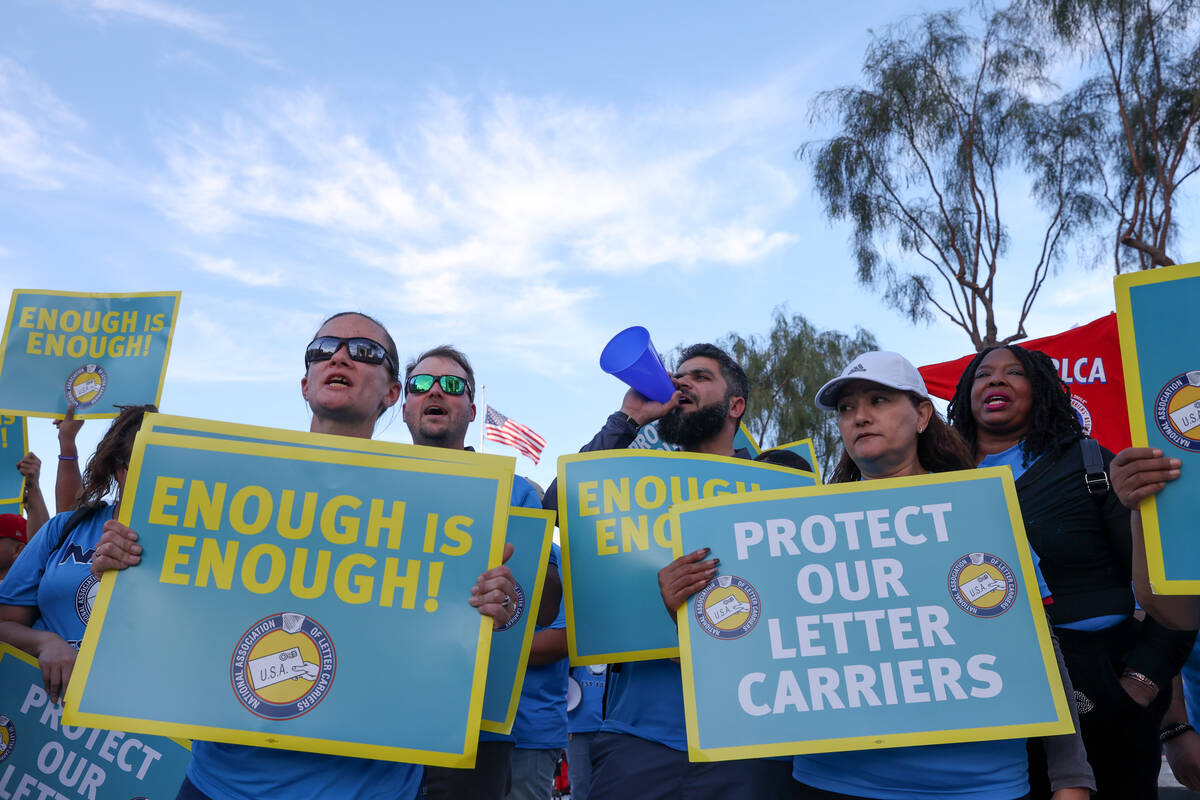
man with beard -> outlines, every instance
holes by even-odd
[[[791,760],[741,760],[707,763],[688,762],[681,674],[678,658],[617,664],[609,668],[605,720],[592,742],[592,800],[674,800],[682,797],[691,800],[782,800],[791,796]],[[734,449],[733,442],[746,406],[750,386],[743,370],[728,354],[711,344],[701,343],[685,348],[673,378],[677,390],[665,404],[652,401],[632,389],[627,392],[620,410],[614,413],[583,451],[627,448],[643,425],[657,419],[660,437],[688,452],[749,459],[747,451]],[[658,573],[663,598],[686,590],[692,581],[709,581],[716,570],[715,560],[703,561],[706,550],[683,555]],[[557,487],[553,483],[543,499],[546,508],[557,509]]]

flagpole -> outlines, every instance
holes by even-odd
[[[484,419],[480,425],[480,438],[479,451],[480,453],[484,452],[484,442],[485,440],[484,433],[486,422],[486,415],[487,411],[486,400],[486,385],[480,385],[480,404],[484,413]]]

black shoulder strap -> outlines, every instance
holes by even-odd
[[[51,551],[51,553],[57,552],[68,539],[73,531],[89,516],[98,509],[93,506],[85,506],[75,510],[63,527],[59,540]]]
[[[1094,438],[1087,437],[1080,440],[1080,444],[1085,474],[1084,480],[1088,493],[1094,496],[1103,496],[1109,491],[1110,487],[1109,479],[1105,471],[1099,444]]]

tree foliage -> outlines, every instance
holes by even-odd
[[[862,85],[822,92],[813,103],[813,120],[822,123],[836,121],[838,130],[830,139],[803,144],[797,154],[811,164],[816,188],[828,217],[852,223],[852,250],[860,282],[882,290],[886,301],[915,321],[942,314],[967,333],[976,349],[1025,337],[1024,322],[1047,275],[1054,268],[1065,240],[1092,220],[1101,207],[1087,187],[1092,164],[1079,146],[1079,125],[1092,122],[1058,103],[1039,103],[1030,98],[1050,91],[1044,52],[1030,42],[1029,18],[1004,11],[990,12],[977,33],[967,28],[960,10],[925,15],[892,27],[873,40],[864,58]],[[1015,330],[1001,339],[994,306],[998,271],[1011,243],[1002,208],[1002,185],[1014,175],[1027,175],[1043,221],[1032,231],[1026,225],[1021,235],[1041,238],[1028,270],[1028,286]],[[1030,206],[1023,191],[1020,206]]]
[[[815,392],[826,382],[837,375],[856,355],[879,348],[874,335],[858,328],[852,336],[835,331],[820,331],[799,314],[788,316],[783,309],[775,309],[772,330],[764,337],[752,336],[745,338],[733,332],[718,343],[746,370],[751,387],[747,411],[743,421],[760,446],[767,447],[811,437],[822,474],[831,473],[840,453],[840,436],[832,415],[815,407]]]
[[[1078,117],[1091,122],[1081,129],[1096,193],[1110,210],[1115,229],[1111,244],[1115,270],[1143,269],[1175,263],[1169,254],[1179,231],[1174,216],[1181,185],[1200,170],[1200,0],[1020,0],[1020,12],[1038,19],[1055,45],[1065,44],[1080,55],[1095,71],[1064,99]]]

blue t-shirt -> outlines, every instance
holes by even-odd
[[[590,733],[600,730],[603,719],[603,699],[606,668],[605,664],[573,667],[569,677],[579,689],[580,697],[578,704],[568,711],[568,733]]]
[[[566,703],[567,679],[570,667],[567,657],[550,663],[527,668],[512,733],[516,748],[527,749],[550,749],[565,748],[568,740]],[[554,621],[546,628],[536,627],[535,632],[543,630],[566,630],[565,605],[560,599],[559,611]],[[551,544],[551,562],[557,564],[560,557],[558,544]]]
[[[63,528],[74,512],[58,514],[48,522],[20,554],[0,586],[0,604],[38,608],[39,616],[32,626],[36,629],[55,633],[77,649],[82,639],[98,586],[98,580],[91,575],[90,566],[94,549],[102,534],[104,522],[112,518],[112,506],[105,504],[75,527],[66,541],[59,545]]]
[[[609,695],[607,711],[601,730],[628,734],[659,743],[681,752],[687,750],[681,669],[680,664],[670,660],[659,660],[627,662],[609,672]]]
[[[193,755],[187,774],[190,781],[202,792],[215,800],[251,800],[271,796],[306,798],[375,798],[391,800],[406,800],[417,797],[424,768],[416,765],[230,744],[195,741],[192,749]],[[540,508],[535,489],[522,477],[514,476],[510,504]]]
[[[1183,693],[1188,722],[1200,731],[1200,638],[1198,638],[1185,665],[1181,671],[1183,686]]]

